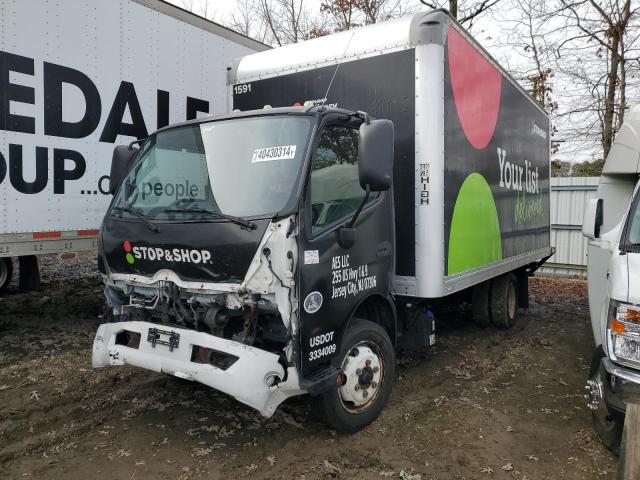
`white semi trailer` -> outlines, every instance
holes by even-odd
[[[32,290],[39,282],[36,254],[94,251],[100,223],[111,199],[108,189],[110,161],[114,143],[127,143],[148,137],[148,133],[171,123],[195,118],[201,114],[216,114],[227,112],[226,66],[235,58],[266,49],[265,45],[160,0],[78,0],[59,2],[40,0],[0,0],[0,291],[6,287],[12,276],[12,256],[20,259],[20,287]]]

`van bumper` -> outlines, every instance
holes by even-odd
[[[608,407],[612,408],[620,412],[625,412],[627,403],[633,403],[640,404],[640,371],[613,363],[609,358],[603,357],[601,361],[601,372],[603,399]]]
[[[144,322],[132,321],[103,324],[99,326],[93,345],[92,364],[94,368],[127,364],[201,383],[232,396],[241,402],[257,410],[266,417],[272,416],[278,405],[291,396],[307,393],[299,387],[298,373],[294,367],[284,368],[277,355],[257,348],[197,331]],[[217,367],[207,363],[197,353],[199,349],[214,349],[216,355],[226,355],[227,364]],[[139,334],[137,341],[123,342],[124,335],[135,338]]]

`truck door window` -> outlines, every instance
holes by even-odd
[[[343,126],[330,126],[322,132],[313,162],[310,181],[311,203],[312,233],[316,234],[324,230],[329,226],[352,215],[363,199],[365,192],[359,184],[358,167],[358,130]],[[370,201],[374,201],[377,195],[371,195]]]

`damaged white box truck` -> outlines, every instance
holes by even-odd
[[[114,145],[147,137],[149,132],[171,123],[195,118],[202,114],[227,112],[226,65],[239,56],[267,49],[265,45],[159,0],[94,0],[51,2],[44,0],[0,0],[0,293],[12,279],[13,259],[20,260],[20,289],[31,290],[39,286],[37,255],[56,253],[68,258],[81,251],[96,251],[98,229],[111,198],[108,188],[109,161]]]
[[[330,426],[351,433],[373,421],[387,402],[395,378],[396,352],[427,349],[435,341],[434,316],[442,305],[469,299],[478,322],[507,329],[515,323],[519,304],[527,306],[528,276],[551,254],[549,214],[549,121],[544,112],[445,11],[433,11],[246,56],[230,67],[228,80],[234,113],[166,127],[149,136],[138,148],[123,146],[114,151],[110,189],[115,196],[101,228],[98,265],[105,279],[108,321],[99,327],[92,350],[94,367],[130,364],[210,385],[269,416],[289,396],[310,393]]]

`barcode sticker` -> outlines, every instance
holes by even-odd
[[[259,149],[254,150],[252,159],[252,163],[267,161],[292,159],[295,158],[296,149],[296,145],[289,145],[287,146],[278,146]]]

